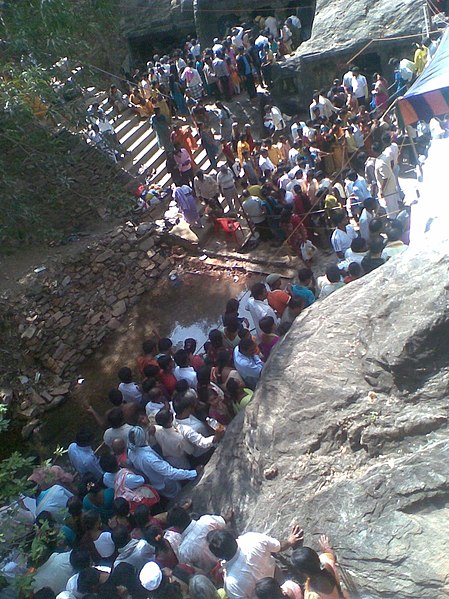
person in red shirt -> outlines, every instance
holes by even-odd
[[[144,369],[146,365],[152,365],[159,366],[155,357],[157,353],[157,342],[152,339],[143,342],[142,347],[143,355],[139,356],[136,361],[138,370],[142,378],[144,377]]]
[[[232,167],[232,166],[235,162],[235,155],[232,146],[232,144],[223,139],[220,140],[220,141],[222,145],[222,151],[224,155],[226,158],[228,166]]]
[[[184,349],[189,355],[190,364],[194,369],[197,373],[205,364],[203,358],[199,355],[195,355],[196,347],[197,349],[197,344],[196,340],[192,338],[189,338],[184,341]]]
[[[290,300],[290,295],[285,291],[281,289],[282,278],[280,274],[272,274],[268,275],[265,282],[269,290],[267,298],[268,302],[271,307],[278,315],[280,317],[282,316]]]
[[[160,368],[159,380],[171,398],[176,389],[176,385],[177,381],[173,373],[174,362],[171,355],[161,355],[157,361]]]

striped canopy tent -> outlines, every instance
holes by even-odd
[[[449,114],[449,27],[444,34],[434,58],[404,96],[398,100],[400,112],[405,125],[410,125],[420,120],[429,122],[432,117]]]

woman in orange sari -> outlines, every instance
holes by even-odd
[[[171,140],[173,145],[177,144],[186,149],[190,156],[193,163],[194,159],[193,152],[199,147],[193,135],[192,130],[190,126],[181,126],[175,125],[173,129],[171,136]]]
[[[149,100],[145,100],[141,95],[138,87],[135,87],[129,98],[131,110],[135,113],[141,118],[148,118],[153,114],[154,110],[153,103]]]

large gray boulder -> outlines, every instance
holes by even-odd
[[[371,75],[377,70],[392,80],[392,71],[388,64],[389,57],[395,56],[413,58],[414,50],[414,43],[420,41],[421,34],[425,29],[423,6],[422,0],[317,0],[311,38],[300,45],[296,52],[285,61],[276,65],[275,77],[279,80],[274,90],[281,100],[287,89],[279,82],[289,78],[294,80],[296,89],[295,98],[301,107],[306,108],[310,103],[313,91],[322,88],[328,89],[335,77],[341,78],[342,74],[347,71],[350,64],[356,63],[366,75]]]
[[[193,493],[196,510],[217,512],[231,505],[235,509],[239,530],[256,530],[282,537],[294,521],[306,529],[306,544],[316,547],[319,534],[328,533],[342,563],[353,577],[364,596],[401,599],[416,597],[432,599],[449,595],[446,524],[449,516],[448,405],[449,363],[448,258],[445,244],[421,251],[410,250],[364,278],[349,285],[307,310],[297,321],[272,356],[249,408],[235,419]],[[267,470],[275,477],[268,481]]]

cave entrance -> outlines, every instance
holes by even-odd
[[[239,24],[241,18],[237,14],[233,13],[228,13],[230,14],[223,15],[217,20],[216,24],[217,34],[220,39],[224,38],[229,33],[229,29],[234,26]]]
[[[149,34],[137,37],[128,38],[128,41],[133,61],[137,64],[144,65],[150,60],[152,60],[155,54],[164,55],[177,48],[183,48],[187,35],[196,35],[191,31],[182,30],[178,31],[172,31],[168,33],[161,33]]]
[[[356,60],[355,63],[359,68],[362,73],[366,76],[368,83],[369,88],[372,79],[372,75],[377,72],[380,73],[382,72],[382,62],[379,54],[375,53],[369,53],[360,55]]]
[[[258,16],[269,17],[267,16],[273,15],[274,17],[275,10],[276,9],[271,6],[267,5],[266,6],[262,6],[252,11],[251,15],[253,19]]]

